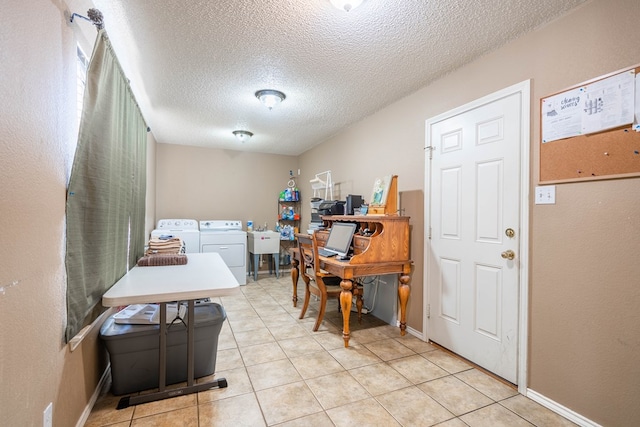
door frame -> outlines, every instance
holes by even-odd
[[[521,104],[520,113],[521,117],[520,184],[520,239],[518,251],[519,255],[519,273],[518,330],[517,385],[519,393],[527,396],[528,338],[529,271],[528,267],[529,259],[530,171],[531,107],[530,102],[531,80],[525,80],[426,120],[425,125],[425,179],[424,183],[425,195],[425,220],[423,284],[423,340],[428,341],[429,337],[427,314],[427,307],[431,299],[428,278],[429,271],[427,261],[430,256],[429,231],[431,227],[430,209],[431,205],[431,164],[428,158],[428,153],[431,145],[430,136],[430,128],[432,124],[511,95],[519,93],[521,97]]]

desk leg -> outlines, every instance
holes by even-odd
[[[400,305],[400,331],[402,336],[404,336],[406,332],[406,309],[410,291],[409,283],[410,277],[409,275],[399,275],[399,282],[398,293]]]
[[[299,275],[298,262],[295,258],[292,261],[291,277],[292,281],[293,291],[292,299],[293,303],[293,307],[297,307],[297,299],[298,301],[297,292],[297,287]]]
[[[350,337],[349,322],[353,296],[352,291],[353,283],[349,280],[342,280],[340,284],[342,291],[340,295],[340,302],[343,318],[343,332],[344,348],[348,347]]]

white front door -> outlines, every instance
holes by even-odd
[[[425,280],[428,295],[426,324],[429,339],[513,383],[517,383],[518,373],[521,231],[522,188],[521,183],[521,152],[527,144],[523,144],[523,102],[529,103],[528,92],[525,100],[521,91],[503,91],[427,121],[426,178],[427,197],[425,210],[426,222],[431,238],[426,241]]]

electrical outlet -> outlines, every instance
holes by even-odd
[[[52,427],[52,402],[50,402],[46,408],[43,413],[43,427]]]
[[[535,204],[539,205],[542,204],[555,204],[555,199],[556,187],[553,185],[546,186],[537,186],[535,190]]]

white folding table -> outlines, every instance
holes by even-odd
[[[124,306],[133,304],[160,303],[159,340],[159,379],[158,392],[143,395],[122,397],[118,405],[118,410],[134,405],[205,390],[215,386],[226,387],[226,380],[222,378],[198,385],[194,385],[194,361],[195,357],[194,344],[194,302],[198,299],[231,295],[239,292],[239,283],[218,253],[189,253],[186,265],[156,266],[135,266],[117,282],[103,295],[102,305],[106,307]],[[181,388],[166,390],[166,302],[188,301],[187,320],[187,385]]]

